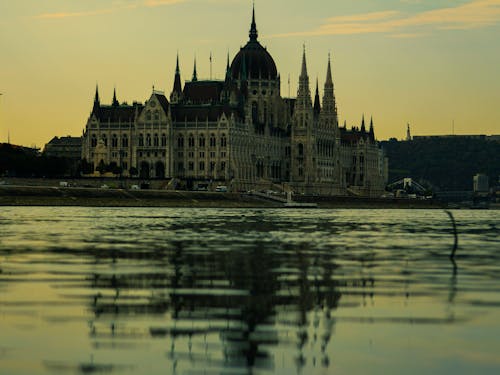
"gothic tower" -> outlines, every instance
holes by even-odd
[[[314,132],[314,114],[307,70],[305,47],[304,46],[302,61],[302,65],[297,96],[295,104],[292,127],[291,144],[291,178],[292,182],[313,183],[316,178],[316,172],[315,170],[316,158]]]

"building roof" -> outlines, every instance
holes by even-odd
[[[192,81],[190,82],[186,82],[184,88],[184,101],[189,103],[196,104],[201,104],[216,103],[220,101],[221,93],[224,87],[224,81]]]
[[[129,121],[133,122],[135,118],[136,110],[137,109],[139,113],[143,108],[142,104],[135,103],[132,105],[128,105],[124,104],[118,105],[101,105],[97,108],[94,108],[93,113],[101,122],[129,122]]]

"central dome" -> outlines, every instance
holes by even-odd
[[[249,79],[264,79],[275,80],[277,77],[277,70],[276,65],[272,57],[264,47],[257,40],[258,35],[255,20],[255,12],[253,11],[252,23],[249,35],[251,40],[242,48],[240,50],[233,60],[230,69],[232,79],[240,79],[244,78]]]

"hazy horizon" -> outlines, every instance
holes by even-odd
[[[377,139],[404,138],[408,122],[414,135],[451,134],[453,125],[455,134],[500,134],[498,103],[500,99],[500,50],[494,47],[500,38],[500,0],[436,1],[418,0],[320,1],[275,0],[271,2],[256,1],[256,18],[260,41],[274,57],[281,79],[281,95],[295,97],[300,69],[302,45],[306,45],[308,67],[312,92],[318,78],[321,96],[326,73],[328,54],[332,54],[332,66],[340,123],[347,121],[348,126],[359,125],[363,114],[368,119],[373,115]],[[32,0],[9,1],[0,0],[0,45],[2,49],[2,66],[0,76],[0,142],[6,142],[9,131],[11,143],[42,146],[55,136],[80,136],[91,111],[96,82],[103,105],[110,103],[115,86],[119,102],[146,101],[154,86],[169,96],[173,83],[176,54],[180,56],[182,81],[190,80],[196,55],[199,78],[210,78],[209,55],[213,56],[213,79],[223,79],[228,51],[231,60],[248,39],[252,5],[251,0],[105,0],[40,2]]]

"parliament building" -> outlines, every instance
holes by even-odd
[[[231,191],[268,189],[290,191],[307,194],[377,196],[383,193],[387,180],[387,159],[375,138],[373,122],[366,126],[364,118],[358,127],[339,126],[330,59],[328,61],[323,95],[321,100],[317,84],[313,101],[310,89],[305,49],[302,58],[302,66],[296,98],[282,98],[281,93],[281,81],[272,55],[259,43],[254,11],[247,45],[241,48],[232,61],[228,61],[224,80],[198,80],[195,61],[192,79],[182,84],[178,57],[173,88],[168,99],[163,92],[154,90],[145,104],[135,102],[131,105],[118,102],[115,91],[111,105],[101,104],[97,87],[92,110],[83,133],[82,157],[94,172],[111,165],[123,176],[136,177],[143,179],[164,179],[173,188],[224,185]]]

